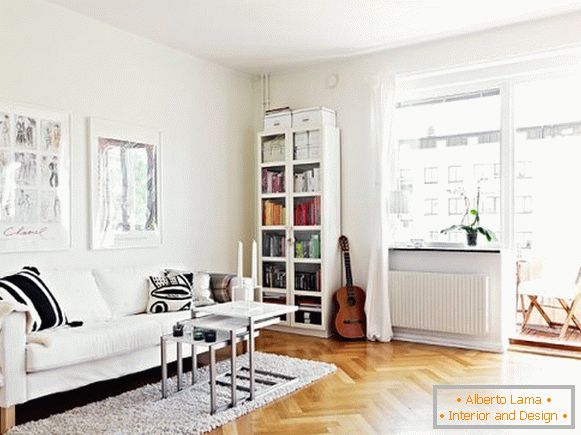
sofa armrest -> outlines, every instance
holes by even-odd
[[[6,408],[16,404],[22,403],[27,400],[26,381],[26,366],[25,357],[26,335],[26,314],[22,312],[13,312],[5,318],[0,329],[0,369],[2,373],[3,380],[3,384],[0,388],[0,407]]]

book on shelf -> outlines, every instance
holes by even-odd
[[[279,304],[286,305],[287,301],[286,300],[286,295],[284,294],[277,293],[265,291],[263,293],[263,302]]]
[[[312,234],[309,240],[304,239],[300,239],[295,242],[295,258],[300,259],[320,259],[320,239],[319,234]]]
[[[296,298],[295,302],[298,305],[300,310],[307,311],[322,311],[322,303],[320,298],[300,296]]]
[[[285,225],[286,218],[285,215],[285,206],[281,203],[274,201],[267,200],[263,202],[263,225],[268,226],[272,226]]]
[[[321,291],[321,274],[320,269],[315,272],[311,272],[295,271],[295,289],[301,291]]]
[[[264,168],[262,170],[262,193],[285,193],[284,171],[275,171]]]
[[[268,257],[285,257],[286,253],[285,249],[286,247],[286,239],[285,235],[281,234],[264,234],[262,239],[263,247],[263,256]]]
[[[316,167],[302,172],[295,173],[294,178],[294,191],[298,193],[320,192],[320,168]]]
[[[307,200],[295,203],[294,212],[294,225],[301,226],[307,226],[320,225],[320,197],[315,197]]]
[[[265,264],[263,267],[263,287],[276,288],[282,289],[286,288],[286,271],[284,267],[279,265],[273,264]]]

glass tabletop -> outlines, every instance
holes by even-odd
[[[233,301],[214,305],[194,308],[194,312],[204,313],[239,318],[251,318],[255,320],[261,320],[276,317],[294,312],[298,310],[298,306],[256,302],[244,301]]]

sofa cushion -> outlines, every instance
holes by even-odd
[[[144,313],[147,307],[149,295],[148,286],[148,277],[161,274],[162,268],[158,266],[149,266],[147,267],[121,267],[101,269],[94,270],[94,274],[101,292],[105,300],[111,309],[115,317],[124,316],[139,313]]]
[[[192,299],[192,290],[190,282],[182,274],[170,277],[151,276],[148,280],[149,290],[149,299],[147,309],[147,313],[158,313],[182,311],[186,311],[191,309]]]
[[[236,275],[229,274],[211,273],[210,276],[211,280],[210,285],[212,292],[214,300],[219,303],[231,302],[231,289],[230,287],[232,278]]]
[[[90,270],[50,269],[42,271],[42,277],[66,313],[69,321],[81,321],[85,324],[105,321],[112,319],[112,312],[103,297],[97,286],[94,276]]]
[[[64,310],[49,288],[43,280],[39,271],[34,267],[24,267],[21,271],[15,274],[4,277],[0,279],[0,300],[3,300],[28,306],[33,322],[32,327],[32,331],[38,331],[49,329],[56,328],[65,324],[67,320]]]
[[[26,346],[26,372],[36,372],[100,359],[131,352],[159,344],[162,328],[160,324],[147,316],[128,316],[110,321],[76,328],[62,328],[34,333]]]
[[[200,306],[215,304],[210,286],[210,275],[206,272],[202,271],[190,272],[184,270],[170,269],[166,269],[165,272],[166,277],[171,277],[182,276],[186,278],[191,286],[194,306]]]

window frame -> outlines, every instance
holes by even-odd
[[[424,184],[428,185],[432,185],[439,184],[439,180],[438,167],[436,166],[426,166],[428,167],[424,167]],[[428,170],[432,175],[435,174],[435,177],[430,177],[430,181],[428,181]]]

